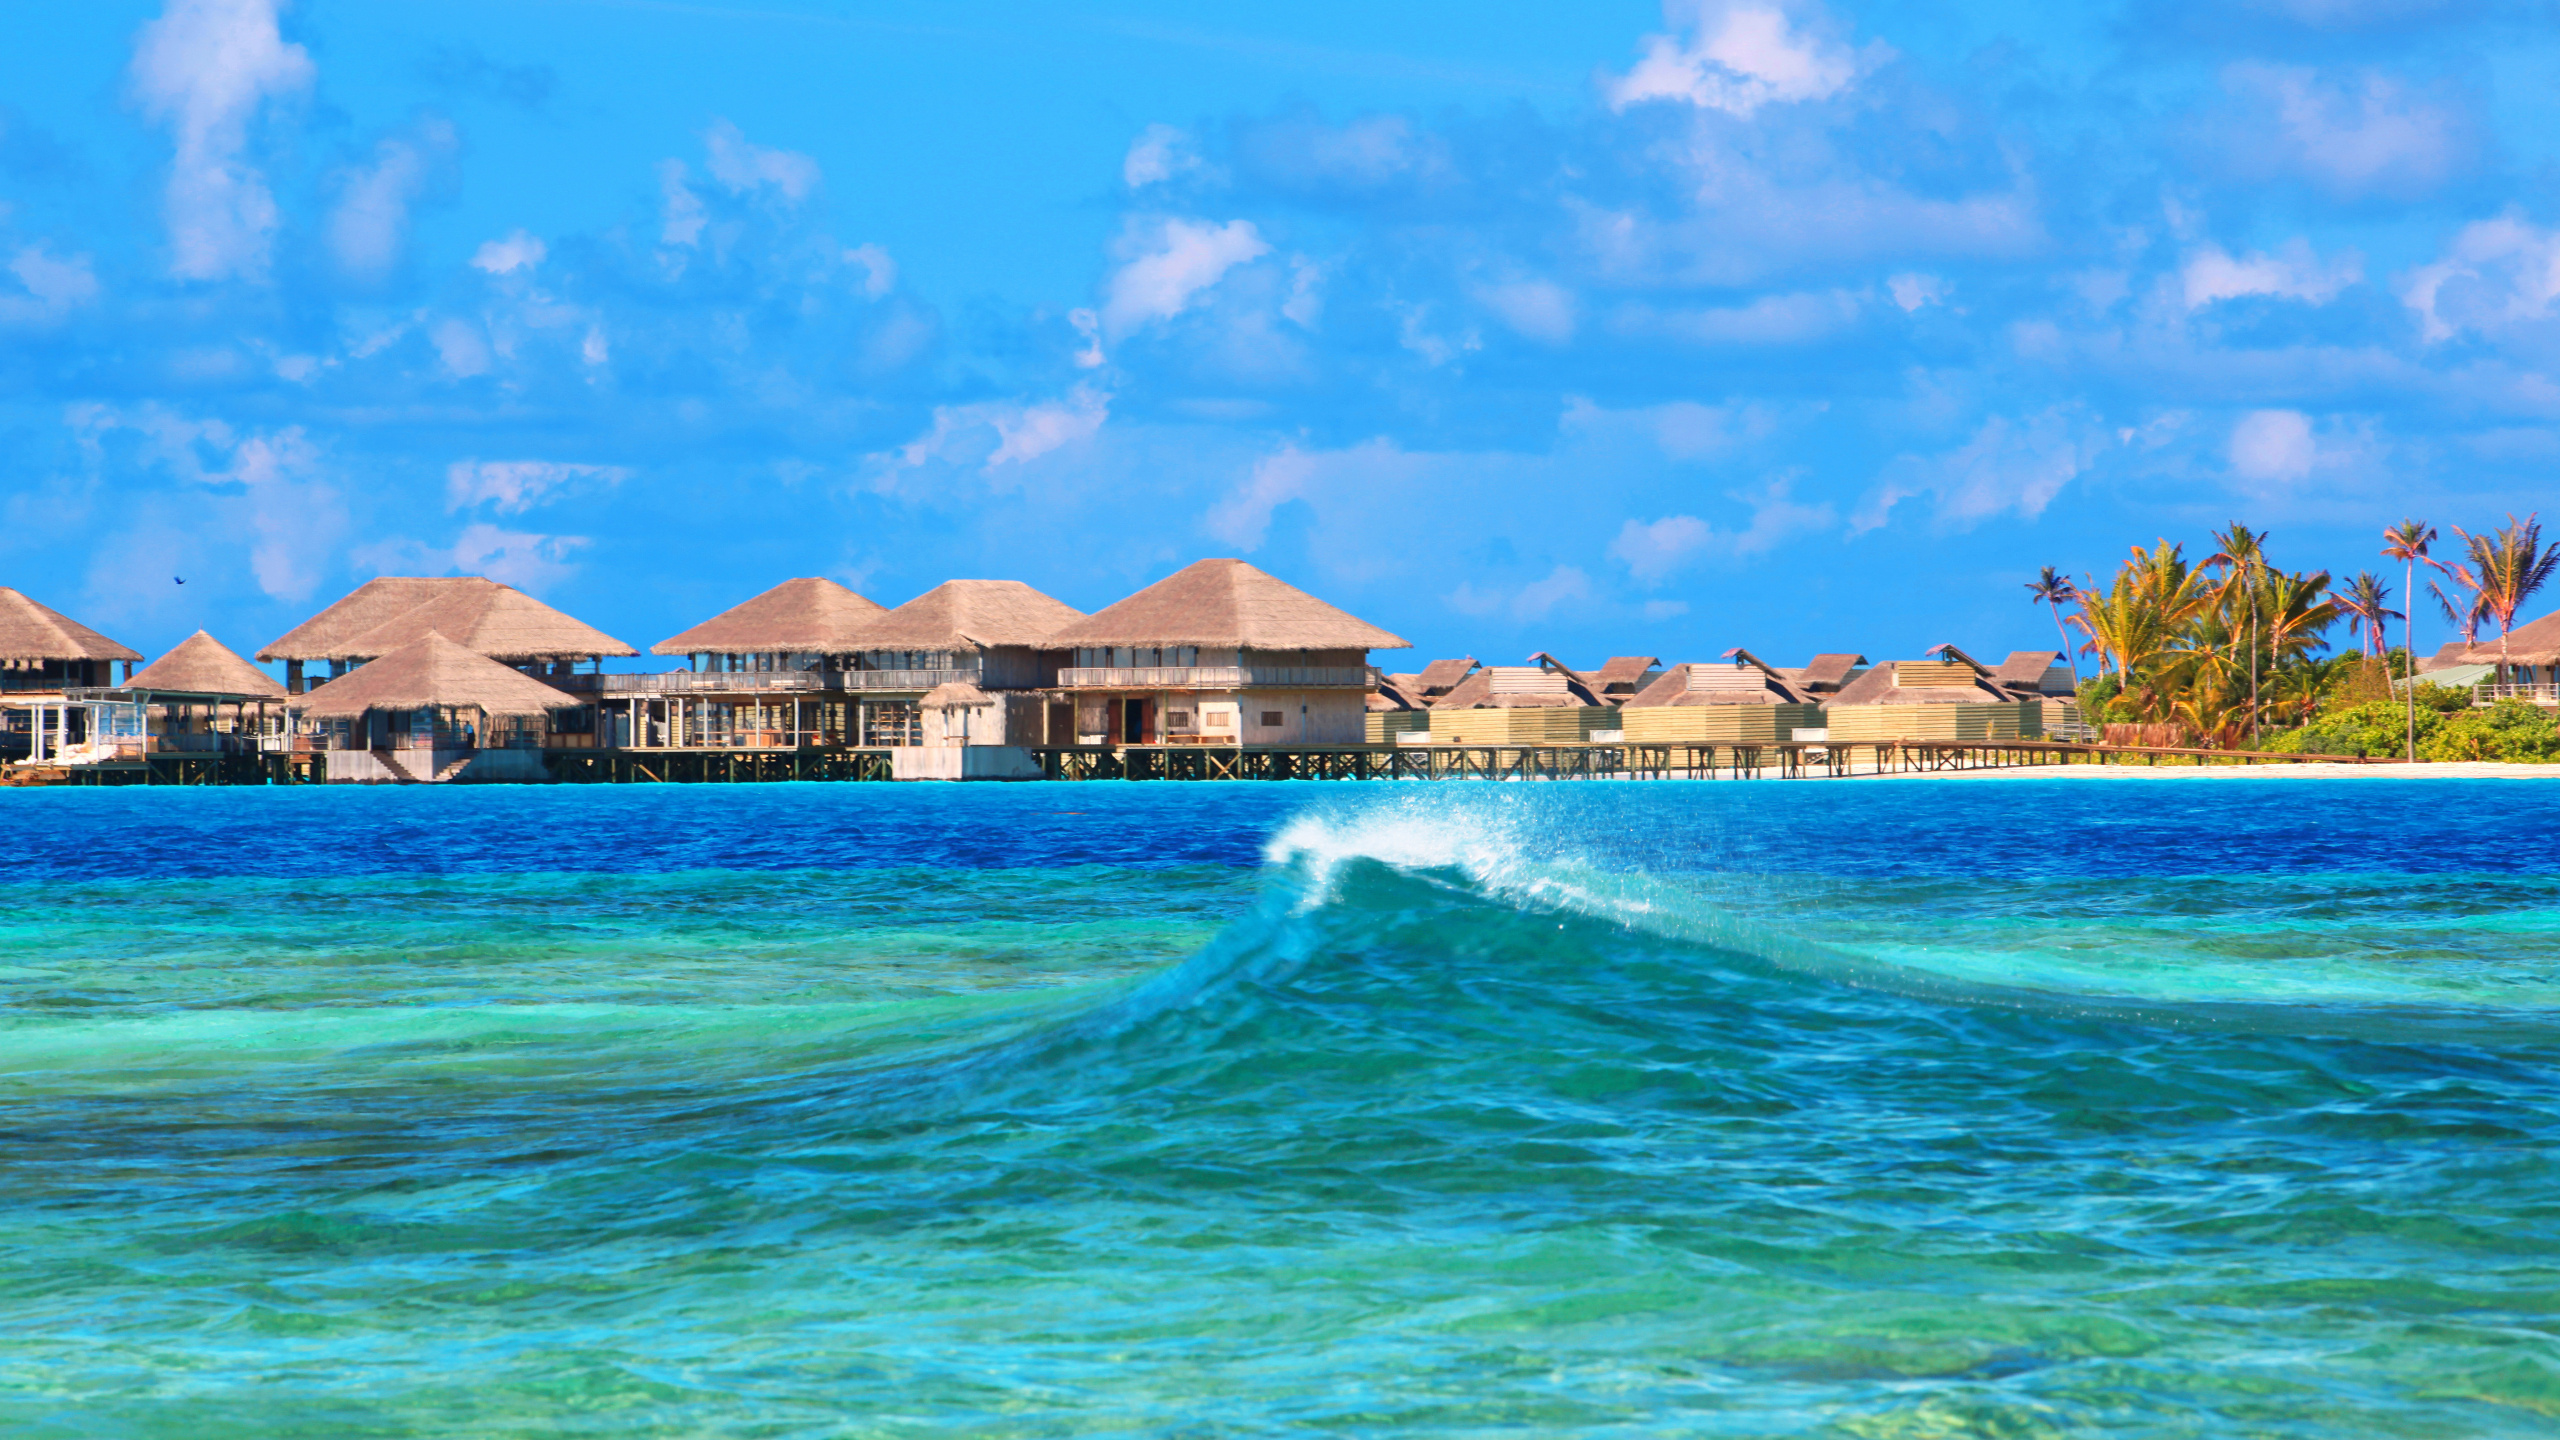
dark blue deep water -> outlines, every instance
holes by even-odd
[[[0,792],[0,1433],[12,1436],[997,1436],[1124,1435],[2552,1436],[2560,1409],[2560,783],[2219,778],[1510,785],[1086,785]]]

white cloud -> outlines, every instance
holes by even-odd
[[[1134,224],[1121,243],[1127,260],[1110,278],[1101,312],[1104,333],[1117,338],[1148,322],[1173,318],[1235,266],[1260,257],[1271,250],[1250,221],[1234,220],[1221,225],[1185,219],[1169,219],[1149,224]]]
[[[1279,506],[1304,495],[1318,474],[1319,460],[1292,444],[1256,463],[1244,486],[1223,495],[1204,516],[1204,527],[1214,538],[1248,552],[1258,549],[1266,538],[1271,514]],[[1382,441],[1372,441],[1362,448],[1375,452],[1385,449]]]
[[[1202,166],[1189,137],[1184,131],[1162,124],[1151,124],[1142,132],[1126,154],[1123,164],[1123,183],[1132,190],[1161,183]]]
[[[1837,290],[1767,295],[1740,306],[1669,312],[1648,306],[1626,306],[1612,321],[1621,333],[1656,335],[1706,345],[1781,345],[1810,343],[1827,337],[1855,322],[1861,310],[1857,295]]]
[[[7,269],[25,291],[23,295],[0,294],[0,325],[27,326],[49,324],[62,319],[76,308],[96,298],[100,290],[88,255],[55,258],[41,244],[22,247],[11,257]]]
[[[691,247],[697,244],[707,221],[707,211],[701,199],[690,187],[688,167],[681,160],[669,159],[661,162],[658,168],[662,195],[661,244],[672,247]]]
[[[1066,401],[1031,405],[1010,412],[1000,411],[989,417],[1001,441],[986,463],[989,470],[1004,464],[1025,462],[1097,433],[1108,417],[1108,396],[1081,386]]]
[[[2403,301],[2419,314],[2426,340],[2446,340],[2462,329],[2495,330],[2511,324],[2548,318],[2560,293],[2560,230],[2543,230],[2512,214],[2465,226],[2441,259],[2412,271],[2402,290]]]
[[[1442,597],[1445,603],[1460,613],[1478,617],[1505,616],[1517,622],[1542,619],[1564,604],[1589,601],[1593,594],[1587,573],[1575,566],[1559,564],[1546,576],[1512,591],[1479,587],[1469,580]]]
[[[531,592],[538,592],[567,578],[576,571],[570,557],[591,543],[586,537],[509,531],[488,522],[474,522],[461,532],[453,546],[441,557],[452,572],[480,575]]]
[[[1935,521],[1961,530],[2006,513],[2033,520],[2093,462],[2099,446],[2095,424],[2075,406],[2056,406],[2020,421],[1995,415],[1962,447],[1935,457],[1903,455],[1887,466],[1884,478],[1848,522],[1851,535],[1882,527],[1900,501],[1928,494],[1936,499]]]
[[[1928,304],[1943,303],[1948,293],[1948,286],[1942,278],[1916,273],[1901,273],[1888,278],[1887,289],[1895,304],[1907,313],[1914,312]]]
[[[246,554],[252,579],[269,598],[294,602],[306,600],[317,587],[348,524],[342,496],[329,482],[325,458],[301,427],[243,434],[221,420],[192,420],[155,405],[129,414],[99,403],[74,406],[65,416],[76,445],[97,464],[109,433],[126,431],[140,437],[140,452],[149,463],[198,488],[214,519],[209,526],[200,515],[189,528],[201,539],[217,540],[226,555]]]
[[[2338,195],[2417,194],[2432,190],[2462,165],[2467,153],[2467,125],[2457,109],[2418,97],[2398,81],[2374,69],[2333,76],[2304,67],[2244,62],[2225,69],[2224,87],[2245,103],[2238,125],[2244,132],[2233,152],[2241,166],[2268,165],[2303,175]]]
[[[2263,294],[2322,305],[2362,277],[2361,258],[2351,251],[2324,265],[2305,239],[2297,237],[2276,252],[2234,257],[2218,246],[2208,246],[2189,255],[2180,276],[2185,307],[2190,311],[2227,299]]]
[[[282,41],[278,20],[282,0],[170,0],[162,15],[141,28],[130,70],[132,88],[147,115],[172,127],[176,151],[164,199],[174,273],[181,278],[207,280],[262,274],[279,216],[263,174],[245,160],[250,124],[265,101],[298,92],[310,84],[315,70],[305,49]]]
[[[463,460],[447,467],[447,507],[450,512],[485,503],[497,514],[517,514],[548,498],[553,492],[578,482],[595,481],[617,486],[632,473],[625,467],[548,461],[491,461]]]
[[[547,257],[547,247],[542,240],[518,228],[505,237],[484,242],[475,252],[470,262],[473,266],[493,276],[536,267]]]
[[[2229,443],[2229,458],[2234,473],[2252,481],[2294,482],[2308,477],[2319,454],[2309,418],[2301,412],[2289,410],[2260,410],[2249,413],[2234,426]]]
[[[1576,302],[1572,292],[1550,281],[1525,280],[1476,288],[1475,296],[1516,332],[1528,338],[1551,344],[1563,344],[1571,339],[1576,327]]]
[[[868,243],[845,250],[843,257],[847,263],[860,267],[865,272],[861,289],[867,298],[876,299],[883,297],[895,286],[898,272],[895,262],[886,249],[876,243]]]
[[[379,277],[396,263],[408,233],[410,205],[425,187],[436,163],[458,145],[452,126],[442,121],[429,121],[413,135],[386,138],[378,144],[371,163],[345,173],[338,202],[329,216],[326,233],[331,253],[343,271],[359,277]]]
[[[1061,400],[1035,403],[995,402],[935,408],[930,429],[908,444],[867,457],[867,466],[880,489],[894,487],[901,473],[936,465],[976,468],[990,475],[1000,466],[1023,464],[1098,433],[1107,421],[1110,395],[1082,385]]]
[[[714,180],[733,193],[745,194],[770,187],[794,204],[807,198],[817,188],[822,174],[815,159],[803,153],[758,146],[747,141],[739,127],[725,119],[715,120],[705,134],[706,166]]]
[[[1739,560],[1769,552],[1791,537],[1827,529],[1836,523],[1836,513],[1829,504],[1805,505],[1792,499],[1790,480],[1774,480],[1761,492],[1734,495],[1752,507],[1752,521],[1740,531],[1721,531],[1694,515],[1675,515],[1648,522],[1629,519],[1608,549],[1641,584],[1654,585],[1700,560],[1713,559]]]
[[[457,378],[468,378],[487,373],[493,364],[490,348],[480,328],[459,318],[448,318],[434,325],[428,335],[447,371]]]
[[[1678,101],[1747,118],[1767,104],[1826,99],[1846,89],[1858,75],[1859,59],[1847,46],[1798,30],[1782,9],[1762,3],[1711,3],[1695,5],[1666,4],[1666,20],[1677,25],[1682,11],[1692,12],[1688,38],[1665,35],[1647,36],[1643,57],[1627,74],[1608,85],[1609,103],[1618,110],[1647,101]]]

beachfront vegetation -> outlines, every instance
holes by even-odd
[[[2143,742],[2379,758],[2410,754],[2421,760],[2560,761],[2560,729],[2549,710],[2512,700],[2475,708],[2470,689],[2407,681],[2413,671],[2406,608],[2394,609],[2388,580],[2367,571],[2334,588],[2328,571],[2288,571],[2269,557],[2266,533],[2235,524],[2214,536],[2215,550],[2200,561],[2166,538],[2149,548],[2136,547],[2111,578],[2073,584],[2050,573],[2029,587],[2036,604],[2079,606],[2065,617],[2101,670],[2078,688],[2084,719],[2096,726],[2138,727]],[[2412,520],[2386,531],[2385,557],[2402,562],[2412,583],[2421,563],[2440,572],[2430,595],[2467,643],[2492,626],[2503,638],[2528,600],[2560,571],[2560,543],[2543,544],[2537,520],[2509,518],[2502,528],[2476,536],[2456,528],[2466,547],[2460,561],[2430,558],[2433,528]],[[2403,621],[2403,645],[2387,645],[2388,622]],[[2331,632],[2343,627],[2351,650],[2335,655]]]

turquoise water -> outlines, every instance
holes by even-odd
[[[14,1435],[1132,1435],[2549,1436],[2560,1422],[2560,785],[2269,780],[1383,785],[1073,785],[19,792],[0,797],[0,1429]]]

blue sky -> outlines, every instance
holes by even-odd
[[[24,15],[0,62],[0,579],[154,653],[202,625],[245,653],[373,573],[490,573],[643,647],[789,575],[828,573],[891,605],[954,576],[1018,577],[1091,610],[1203,554],[1240,554],[1440,653],[1704,656],[2033,646],[2054,632],[2020,587],[2041,565],[2103,573],[2133,544],[2249,521],[2291,566],[2377,570],[2378,530],[2405,513],[2477,529],[2560,494],[2560,34],[2547,7],[2482,0],[2134,0],[2130,4],[876,5],[795,0],[96,1]]]

